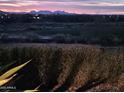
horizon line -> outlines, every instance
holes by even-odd
[[[124,13],[119,13],[121,14],[117,13],[80,13],[70,12],[62,10],[37,10],[23,11],[10,11],[0,10],[2,12],[15,13],[30,13],[32,11],[38,12],[41,11],[48,11],[52,12],[61,11],[72,14],[83,15],[124,15]]]

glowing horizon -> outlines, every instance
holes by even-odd
[[[0,10],[4,11],[13,12],[28,12],[34,10],[38,11],[41,10],[57,11],[58,10],[65,11],[70,13],[87,14],[124,14],[124,0],[113,0],[115,1],[109,0],[0,0]]]

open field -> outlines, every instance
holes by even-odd
[[[50,22],[44,23],[38,22],[35,22],[31,23],[16,23],[1,25],[0,30],[0,42],[5,43],[33,43],[31,42],[36,43],[66,43],[91,44],[96,44],[109,46],[118,45],[123,45],[124,36],[124,24],[123,22],[119,23],[91,23],[60,23]]]
[[[0,43],[57,43],[76,44],[92,44],[97,45],[95,44],[106,46],[113,46],[124,45],[124,16],[122,15],[43,15],[23,14],[10,14],[4,15],[6,14],[1,14],[0,17]],[[34,17],[38,17],[40,19],[34,19]],[[9,20],[8,18],[9,16]]]
[[[8,83],[6,85],[16,86],[16,90],[8,90],[11,91],[17,91],[32,90],[39,85],[41,86],[37,89],[40,91],[124,91],[124,47],[105,47],[97,46],[69,44],[16,44],[5,44],[1,44],[0,47],[0,62],[1,70],[0,74],[2,74],[8,70],[9,69],[26,62],[31,59],[31,62],[20,71],[18,73],[16,77]]]

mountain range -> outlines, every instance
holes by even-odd
[[[37,11],[23,12],[8,12],[0,11],[0,14],[43,14],[48,15],[53,14],[58,15],[56,14],[65,15],[70,15],[75,13],[70,13],[63,11],[52,11],[54,12],[50,11],[44,10],[46,11]]]

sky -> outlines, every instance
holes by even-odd
[[[15,12],[26,12],[34,10],[38,11],[41,10],[46,10],[55,11],[59,10],[68,12],[72,13],[85,14],[124,14],[124,0],[0,0],[0,10],[4,11]]]

